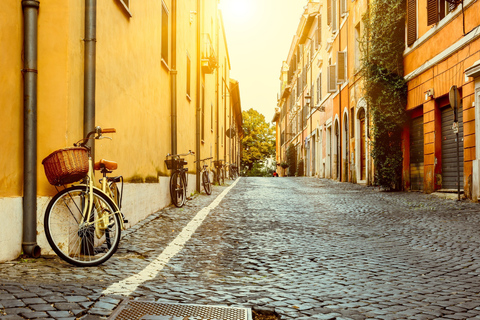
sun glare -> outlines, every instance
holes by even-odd
[[[226,18],[242,20],[246,20],[250,17],[252,13],[252,9],[251,0],[220,0],[220,7]]]

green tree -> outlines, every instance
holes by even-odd
[[[377,184],[388,190],[401,188],[402,161],[403,157],[401,135],[406,117],[405,111],[407,94],[407,86],[404,77],[403,63],[406,5],[405,0],[376,0],[371,3],[370,11],[363,18],[365,29],[362,40],[362,74],[364,78],[364,84],[365,96],[369,110],[369,114],[372,120],[372,155],[375,167],[375,180]]]
[[[243,149],[242,158],[242,167],[249,171],[253,168],[254,164],[258,163],[275,154],[275,127],[272,126],[265,121],[265,116],[251,108],[248,110],[242,112],[244,136],[242,140]]]

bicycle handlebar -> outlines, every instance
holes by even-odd
[[[207,158],[199,160],[194,161],[194,163],[199,162],[205,161],[208,160],[213,159],[213,157],[208,157],[210,158]]]
[[[194,155],[196,153],[190,150],[189,151],[189,152],[185,154],[172,154],[168,153],[167,156],[167,157],[178,158],[182,156]]]
[[[83,139],[75,143],[74,146],[77,146],[86,147],[87,142],[90,140],[92,135],[97,135],[93,138],[96,139],[101,139],[102,137],[102,133],[116,133],[116,129],[114,128],[109,128],[103,129],[99,126],[96,126],[94,130],[88,133],[87,136]],[[104,137],[110,139],[112,139],[108,137]]]

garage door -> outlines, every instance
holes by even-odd
[[[423,116],[421,116],[412,120],[410,138],[411,143],[410,154],[410,172],[411,190],[416,191],[423,191],[424,164],[424,139],[423,120]]]
[[[460,176],[460,189],[463,189],[463,160],[464,156],[463,147],[463,110],[459,108],[459,113],[458,117],[459,123],[459,160],[457,163],[457,148],[456,135],[452,128],[454,117],[453,109],[449,106],[441,110],[442,118],[442,189],[448,189],[457,190],[458,183],[457,182],[457,166],[459,166]]]

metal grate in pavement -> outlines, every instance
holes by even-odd
[[[119,306],[115,311],[108,319],[111,320],[131,320],[150,319],[169,320],[176,316],[175,320],[182,320],[186,318],[190,320],[195,320],[189,317],[193,317],[197,320],[252,320],[251,309],[247,308],[239,308],[220,306],[190,305],[192,304],[176,304],[134,301],[126,299]]]

